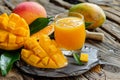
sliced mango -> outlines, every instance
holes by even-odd
[[[31,37],[34,37],[39,38],[41,34],[44,34],[49,35],[53,33],[54,31],[54,26],[55,25],[51,24],[47,26],[41,30],[33,34]]]
[[[50,39],[47,35],[43,34],[41,34],[39,38],[40,39],[32,37],[27,40],[24,45],[25,46],[23,50],[22,48],[21,54],[21,58],[27,63],[35,67],[42,68],[61,68],[67,65],[68,63],[67,59],[62,53],[59,48],[55,45],[54,46],[55,42]]]
[[[7,27],[8,22],[9,18],[7,14],[5,13],[3,14],[1,14],[0,17],[0,28],[2,29],[6,29]]]
[[[18,49],[23,46],[23,45],[26,40],[30,35],[30,32],[28,24],[25,22],[25,20],[18,15],[14,13],[12,13],[8,16],[5,12],[4,14],[0,15],[0,49],[9,50],[14,50]]]
[[[0,43],[2,42],[6,42],[4,41],[6,40],[8,36],[8,32],[1,29],[0,30]]]

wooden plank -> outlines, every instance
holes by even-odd
[[[62,12],[66,11],[66,9],[62,8],[59,6],[55,6],[55,4],[50,3],[49,0],[39,0],[38,2],[44,6],[49,16],[54,16],[59,13]],[[49,5],[49,6],[48,7],[48,5]]]
[[[100,1],[94,0],[88,0],[88,2],[97,4],[98,5],[102,6],[106,6],[113,9],[117,11],[120,11],[120,1],[118,0],[98,0]]]
[[[3,6],[0,5],[0,14],[5,13],[10,14],[11,12],[7,7]]]
[[[115,41],[117,39],[115,38],[102,29],[100,28],[98,28],[94,31],[97,31],[103,33],[105,36],[104,42],[105,41],[109,43],[113,44],[117,47],[120,47],[120,46],[119,42]]]
[[[105,27],[103,26],[102,26],[102,28],[98,28],[97,31],[99,32],[103,32],[105,33],[106,39],[107,40],[110,42],[106,42],[108,41],[103,42],[103,43],[91,40],[87,40],[86,42],[87,42],[91,45],[98,47],[98,48],[102,51],[100,52],[104,54],[105,53],[107,54],[101,56],[104,56],[115,55],[115,56],[111,57],[108,57],[104,60],[108,59],[108,60],[113,62],[112,59],[116,59],[114,61],[115,61],[115,64],[120,64],[119,60],[120,53],[119,53],[120,51],[118,46],[117,45],[116,47],[117,41],[115,45],[110,44],[113,43],[115,43],[115,40],[113,39],[117,39],[113,36],[112,36],[108,33],[104,31],[105,29],[103,30],[101,29]],[[103,73],[103,77],[101,73],[96,73],[92,71],[90,71],[88,72],[83,75],[77,76],[78,77],[63,78],[53,78],[55,79],[51,78],[42,78],[44,77],[34,78],[34,79],[29,77],[25,75],[23,75],[24,79],[25,80],[40,80],[38,79],[47,80],[91,80],[89,79],[95,80],[99,79],[100,80],[105,80],[105,76]],[[49,0],[38,0],[38,2],[42,4],[46,9],[48,13],[49,16],[53,16],[59,13],[67,11],[66,10],[66,8],[65,10],[63,6],[62,8],[51,3],[49,3]],[[16,2],[13,1],[17,1],[17,0],[8,0],[11,4],[15,5],[19,4],[17,3],[20,1],[25,1],[23,0],[19,0]],[[110,53],[112,54],[107,53],[109,54],[106,53],[110,51],[109,50],[112,51],[113,49],[114,54]],[[114,31],[115,33],[113,34],[116,34],[116,31]],[[116,58],[116,55],[119,57]],[[115,75],[114,80],[116,77]],[[110,35],[110,37],[106,37],[109,36]],[[113,25],[112,23],[111,25]],[[117,27],[119,27],[118,25]],[[108,31],[110,31],[109,29]],[[111,42],[110,40],[111,38]],[[12,10],[12,7],[11,8]],[[9,8],[8,9],[9,11]]]
[[[120,11],[118,11],[112,8],[108,7],[103,7],[101,6],[104,10],[111,13],[116,15],[120,17]]]
[[[8,7],[12,10],[13,10],[16,5],[22,2],[26,1],[28,0],[4,0],[4,2],[7,6]]]
[[[103,71],[106,75],[106,80],[120,80],[120,76],[118,75],[120,75],[118,71],[118,73],[116,72],[112,73],[108,71],[104,70]],[[110,67],[110,69],[111,69],[111,68]]]
[[[96,28],[95,31],[104,33],[105,37],[105,41],[115,45],[118,47],[120,47],[120,43],[119,45],[120,41],[119,42],[120,35],[119,37],[120,32],[120,28],[118,24],[114,23],[111,21],[107,20],[100,28]]]
[[[114,22],[118,23],[120,26],[120,17],[111,13],[110,13],[106,11],[105,12],[105,13],[108,19],[109,19]]]
[[[4,77],[0,75],[0,80],[23,80],[23,78],[19,72],[18,72],[14,69],[15,70],[11,70],[6,76],[7,77]]]
[[[50,2],[55,3],[58,7],[58,5],[63,7],[67,9],[68,9],[73,5],[71,4],[70,4],[67,2],[60,0],[50,0]]]
[[[85,74],[83,75],[89,80],[105,80],[106,76],[105,75],[102,71],[100,73],[96,73],[92,71],[90,71]]]
[[[72,5],[72,4],[65,2],[62,0],[51,0],[49,1],[57,5],[58,6],[60,6],[64,8],[69,9]]]
[[[116,38],[116,42],[118,40],[120,43],[120,34],[119,36],[120,32],[120,26],[118,24],[111,22],[113,21],[106,20],[106,21],[102,26],[101,28],[103,29],[111,35]]]

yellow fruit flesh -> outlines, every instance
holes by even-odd
[[[26,41],[24,45],[25,47],[25,49],[22,49],[21,56],[22,59],[27,63],[33,66],[40,68],[60,68],[66,66],[67,64],[68,63],[66,58],[59,49],[60,48],[57,48],[54,41],[50,40],[50,39],[47,35],[41,34],[39,38],[40,39],[38,39],[34,37],[30,38]]]
[[[16,14],[12,13],[8,16],[5,12],[4,14],[0,15],[0,49],[9,50],[15,50],[23,46],[24,42],[30,35],[29,27],[28,25],[23,18],[22,18]],[[18,25],[21,23],[23,25]]]
[[[46,27],[39,31],[33,34],[31,37],[34,37],[39,38],[41,34],[51,35],[49,34],[53,33],[54,29],[54,25],[52,24],[47,26]]]
[[[84,62],[88,62],[88,56],[90,56],[86,53],[81,53],[80,56],[80,61]]]
[[[1,15],[0,16],[0,28],[2,29],[6,29],[7,27],[8,22],[9,18],[7,14],[5,13]]]

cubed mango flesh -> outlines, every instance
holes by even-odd
[[[41,34],[39,38],[39,39],[34,38],[36,37],[32,37],[27,40],[26,41],[24,45],[25,46],[23,50],[22,48],[21,54],[21,58],[27,63],[35,67],[42,68],[61,68],[67,65],[68,63],[67,59],[62,53],[59,48],[55,47],[57,46],[53,44],[56,42],[52,43],[54,42],[48,37],[48,35]]]
[[[90,56],[86,53],[81,53],[80,56],[80,61],[84,62],[88,62],[88,56]]]
[[[8,16],[5,12],[4,14],[1,14],[0,17],[0,49],[9,50],[14,50],[18,49],[23,46],[24,43],[30,35],[30,32],[28,24],[25,22],[25,20],[18,15],[14,13],[12,13]],[[20,24],[23,24],[21,25],[17,24],[20,22]]]

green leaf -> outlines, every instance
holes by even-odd
[[[53,33],[49,35],[50,39],[54,39],[54,31]]]
[[[93,22],[85,22],[85,26],[86,30],[91,24],[92,26]]]
[[[0,67],[2,75],[2,76],[6,76],[9,71],[10,71],[12,67],[14,62],[20,59],[20,54],[18,52],[10,53],[12,52],[5,51],[2,55],[1,53],[0,60]]]
[[[82,65],[82,62],[81,62],[78,54],[77,53],[73,53],[73,56],[76,62],[80,65]]]
[[[29,25],[30,29],[30,33],[31,35],[37,32],[47,26],[51,19],[52,18],[38,18]]]

